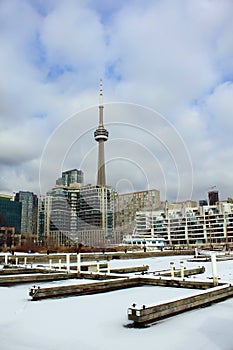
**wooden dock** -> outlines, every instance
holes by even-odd
[[[53,268],[54,269],[50,270],[45,268],[34,268],[18,267],[14,267],[12,268],[0,269],[0,277],[3,276],[11,275],[24,274],[33,274],[42,273],[47,274],[52,272],[54,273],[58,272],[56,273],[62,272]]]
[[[141,266],[123,267],[110,268],[110,273],[124,274],[133,273],[147,272],[149,270],[149,266],[147,265],[139,265]],[[86,265],[82,265],[81,270],[82,268],[82,271],[96,272],[97,268],[97,264],[90,264]],[[107,263],[100,263],[99,266],[100,272],[107,272]],[[70,268],[72,270],[76,270],[77,272],[77,266],[72,265]]]
[[[189,276],[201,274],[205,272],[205,267],[203,266],[201,267],[188,269],[184,269],[184,277],[188,277]],[[169,270],[165,270],[167,271],[156,271],[155,270],[154,275],[159,276],[171,276],[171,271]],[[174,276],[178,277],[181,276],[181,269],[176,269],[178,270],[174,270]]]
[[[141,276],[140,281],[141,279],[141,285],[151,285],[165,287],[185,288],[190,289],[197,289],[204,290],[213,287],[213,282],[211,281],[205,281],[194,279],[188,278],[184,279],[178,278],[171,279],[170,277],[162,276],[156,276],[152,277],[146,276]],[[223,283],[219,283],[220,286]]]
[[[173,287],[180,288],[203,289],[207,289],[213,287],[213,282],[209,281],[200,281],[188,279],[184,280],[184,279],[177,278],[173,280],[168,277],[158,277],[138,276],[131,277],[133,276],[125,275],[123,279],[119,274],[111,274],[83,272],[79,274],[79,278],[91,279],[100,280],[105,280],[102,282],[96,282],[74,286],[74,285],[59,286],[55,286],[50,288],[41,288],[40,286],[36,288],[31,288],[29,295],[35,300],[47,298],[52,298],[64,296],[68,296],[90,294],[100,293],[108,291],[121,289],[133,287],[138,287],[148,285],[154,286]]]
[[[102,293],[117,290],[128,288],[137,287],[138,285],[138,278],[132,277],[134,278],[120,278],[113,280],[108,280],[83,284],[79,284],[66,286],[61,286],[46,288],[40,288],[40,286],[31,288],[29,292],[29,296],[31,296],[33,300],[38,300],[48,298],[53,298],[69,296],[77,296],[91,294]]]
[[[9,267],[5,269],[0,269],[0,286],[8,286],[16,284],[28,283],[30,282],[37,283],[43,281],[48,281],[69,279],[73,278],[100,279],[104,280],[107,279],[119,279],[121,276],[121,274],[133,273],[138,272],[147,271],[149,267],[147,266],[140,266],[120,268],[111,269],[109,275],[105,269],[99,272],[93,270],[93,272],[88,271],[89,265],[84,265],[79,273],[77,273],[77,266],[70,266],[70,272],[67,272],[64,268],[60,270],[59,269],[55,270],[53,266],[52,270],[48,268],[46,269],[42,267],[38,268],[14,267]],[[99,265],[105,268],[107,264],[101,264]],[[97,265],[92,265],[95,267]]]
[[[18,284],[28,283],[30,282],[35,283],[45,281],[50,281],[63,280],[68,279],[77,278],[77,273],[73,273],[55,272],[57,273],[51,272],[47,272],[49,273],[41,273],[23,274],[0,276],[0,286],[10,286]]]
[[[132,307],[128,308],[128,320],[133,321],[133,325],[140,328],[152,323],[154,323],[162,319],[166,318],[194,309],[211,305],[213,303],[219,302],[229,298],[233,298],[233,288],[230,284],[225,284],[220,286],[211,288],[204,291],[196,295],[178,299],[173,301],[162,303],[157,304],[153,306],[148,306],[144,305],[140,308],[136,307]]]
[[[123,267],[110,268],[110,273],[115,273],[119,274],[132,273],[147,272],[149,270],[149,266],[147,265],[141,265],[141,266]],[[104,269],[103,268],[102,272],[106,272],[108,270]]]
[[[175,250],[153,251],[145,251],[147,252],[139,251],[118,252],[94,253],[81,253],[81,261],[84,262],[94,261],[115,260],[136,259],[157,257],[164,256],[194,255],[194,250],[193,249],[189,250]],[[18,255],[15,253],[14,255],[8,254],[8,260],[10,264],[16,264],[16,257],[18,260],[18,264],[24,264],[24,259],[27,258],[27,264],[49,264],[49,260],[52,259],[53,263],[58,263],[60,259],[62,264],[66,262],[66,253],[37,254],[22,254]],[[70,253],[70,262],[73,263],[77,261],[77,253]],[[5,255],[0,253],[0,264],[4,264],[5,260]]]

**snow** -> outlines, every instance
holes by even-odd
[[[125,324],[130,323],[127,319],[127,310],[134,302],[138,305],[157,303],[194,294],[198,291],[193,290],[150,286],[140,287],[100,294],[38,301],[32,301],[28,295],[28,291],[32,284],[25,284],[12,287],[0,287],[1,312],[0,323],[0,350],[69,350],[73,349],[82,350],[114,350],[119,349],[124,350],[128,349],[139,350],[153,349],[164,350],[196,350],[200,349],[223,350],[232,350],[233,346],[231,337],[233,317],[233,299],[229,299],[223,302],[215,304],[209,307],[187,312],[161,321],[154,325],[143,329],[125,328]],[[186,268],[196,267],[200,265],[206,267],[205,276],[199,276],[195,278],[201,279],[211,276],[211,264],[207,262],[199,263],[186,261],[191,257],[162,257],[140,260],[111,260],[111,267],[117,267],[143,265],[150,265],[150,270],[168,269],[170,261],[174,261],[177,269],[181,260],[185,263]],[[233,281],[232,267],[233,261],[217,262],[218,273],[220,277],[228,282]],[[65,281],[55,281],[52,285],[62,285]],[[44,282],[39,284],[45,286],[52,284]]]

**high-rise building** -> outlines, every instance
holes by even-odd
[[[216,205],[217,202],[219,202],[219,192],[217,190],[213,190],[208,192],[209,205]]]
[[[70,245],[70,208],[68,200],[68,192],[66,187],[60,186],[55,186],[49,191],[45,197],[39,199],[38,229],[38,241],[42,243],[42,244],[46,243],[47,246],[64,245]]]
[[[95,246],[93,245],[102,246],[105,244],[106,239],[113,239],[113,234],[115,223],[114,211],[115,201],[115,192],[112,187],[108,186],[94,186],[89,185],[83,186],[80,190],[80,196],[78,204],[77,212],[78,220],[78,240],[87,245]]]
[[[83,184],[84,182],[84,175],[82,170],[74,169],[70,170],[68,170],[64,172],[62,172],[63,185],[68,187],[69,186],[74,183],[78,183]]]
[[[12,248],[15,246],[20,244],[21,238],[20,232],[21,226],[21,211],[22,207],[21,203],[14,202],[12,196],[4,195],[0,195],[0,248]]]
[[[68,187],[64,186],[56,186],[49,191],[45,197],[39,198],[38,231],[38,242],[42,244],[53,245],[72,245],[80,243],[91,246],[103,246],[106,239],[112,239],[114,227],[114,206],[115,192],[110,186],[91,186],[93,185],[82,186],[79,184],[73,184]]]
[[[100,186],[105,186],[106,182],[105,167],[104,144],[104,142],[108,140],[108,135],[109,135],[108,131],[104,128],[103,119],[103,107],[104,109],[103,102],[102,83],[102,79],[100,82],[100,90],[99,111],[99,125],[94,134],[95,139],[98,143],[98,162],[97,181],[97,185]]]
[[[52,237],[52,234],[50,230],[50,226],[51,222],[50,219],[51,215],[52,197],[48,195],[44,196],[42,196],[38,198],[38,218],[37,233],[37,237],[39,245],[43,246],[45,245],[49,246],[50,240],[54,245],[54,234]],[[62,245],[62,242],[61,244],[60,240],[58,245]],[[55,239],[59,240],[59,234],[57,238]],[[50,239],[51,236],[51,241]]]
[[[21,219],[22,203],[14,202],[12,196],[2,195],[0,195],[0,225],[6,227],[14,227],[17,234],[21,233]]]
[[[31,192],[25,191],[19,191],[15,196],[15,202],[19,202],[22,204],[21,221],[21,233],[24,234],[24,233],[35,234],[37,233],[37,222],[38,204],[38,200],[37,195]]]
[[[72,170],[69,170],[62,172],[62,177],[58,178],[56,181],[56,185],[61,186],[70,186],[71,184],[78,183],[83,184],[84,182],[84,175],[82,170],[74,169],[70,169]]]
[[[154,189],[152,190],[141,191],[123,194],[116,194],[116,205],[115,209],[116,221],[116,226],[117,230],[123,231],[123,233],[128,234],[133,233],[135,226],[135,220],[136,212],[144,210],[151,210],[149,211],[155,210],[161,205],[160,196],[160,192]]]

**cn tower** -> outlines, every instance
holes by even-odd
[[[106,184],[105,166],[104,147],[104,142],[108,140],[108,131],[104,128],[103,119],[103,107],[104,109],[103,102],[103,101],[102,80],[101,78],[100,82],[100,86],[99,107],[99,125],[95,132],[94,131],[94,136],[95,140],[99,143],[98,148],[98,164],[97,185],[99,186],[105,186]]]

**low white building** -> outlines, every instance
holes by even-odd
[[[135,234],[145,236],[163,236],[169,244],[173,246],[176,245],[226,245],[233,243],[233,204],[226,202],[219,202],[215,205],[198,207],[188,207],[180,209],[170,209],[167,206],[165,210],[153,211],[142,211],[136,213],[136,221]]]

